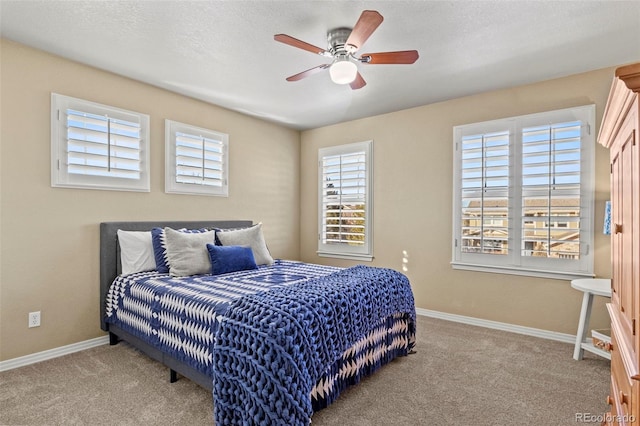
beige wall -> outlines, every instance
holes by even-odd
[[[276,257],[347,266],[353,263],[316,257],[317,227],[317,151],[320,147],[374,139],[374,185],[374,265],[401,269],[404,249],[409,253],[408,275],[411,280],[418,307],[566,333],[575,333],[581,295],[563,281],[451,270],[452,129],[455,125],[592,103],[597,105],[597,123],[601,118],[614,69],[607,69],[542,83],[468,97],[301,133],[34,50],[2,39],[0,70],[0,361],[99,337],[98,222],[115,220],[214,219],[240,218],[263,222],[268,245]],[[151,193],[63,189],[50,187],[50,92],[73,96],[151,115]],[[230,196],[226,198],[164,194],[164,118],[230,133]],[[604,201],[609,195],[608,152],[598,145],[596,152],[596,232],[601,227]],[[610,277],[608,238],[596,233],[596,275]],[[602,298],[595,305],[592,325],[604,327],[608,323]],[[42,327],[28,329],[27,312],[42,311]]]
[[[412,284],[417,307],[575,335],[582,294],[572,289],[567,281],[454,270],[450,266],[452,247],[452,142],[453,126],[463,124],[595,103],[598,125],[601,120],[614,69],[607,69],[511,89],[491,92],[303,132],[301,152],[301,260],[310,262],[349,266],[352,262],[322,258],[316,255],[317,239],[317,150],[322,147],[374,139],[374,260],[371,265],[402,269],[403,250],[409,254],[408,275]],[[599,232],[603,220],[604,202],[609,196],[608,150],[596,145],[596,206],[595,271],[597,276],[610,277],[610,247],[608,239]],[[603,298],[599,298],[594,306],[593,327],[607,327],[608,322]]]
[[[154,220],[247,219],[263,222],[265,235],[274,256],[295,259],[299,254],[299,174],[300,134],[295,131],[60,58],[2,39],[0,47],[1,56],[0,215],[0,360],[5,360],[90,339],[104,334],[99,328],[99,225],[101,221],[124,220]],[[144,193],[54,188],[50,187],[50,92],[66,95],[149,114],[151,118],[151,193]],[[229,198],[164,194],[164,122],[165,118],[228,133],[230,137],[230,193]],[[30,311],[42,311],[42,326],[28,329],[27,318]]]

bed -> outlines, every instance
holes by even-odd
[[[397,357],[411,353],[415,344],[415,306],[409,282],[405,276],[394,270],[360,265],[350,268],[340,268],[271,258],[261,233],[260,225],[248,220],[220,221],[106,222],[100,224],[100,298],[101,328],[109,333],[111,345],[123,340],[169,368],[169,381],[174,382],[181,375],[212,391],[216,424],[310,424],[312,413],[331,404],[341,392]],[[130,258],[123,259],[118,234],[145,234],[165,230],[163,236],[171,245],[164,253],[166,263],[176,267],[169,272],[158,270],[162,261],[155,246],[156,269],[123,274],[123,263],[130,270]],[[199,249],[188,246],[179,251],[175,242],[214,238],[207,246],[210,271],[193,274],[197,261],[180,259],[179,254]],[[200,235],[185,235],[191,230]]]

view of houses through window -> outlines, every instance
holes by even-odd
[[[577,199],[559,199],[552,200],[551,207],[561,217],[549,222],[548,207],[544,200],[528,200],[523,207],[527,212],[523,218],[523,228],[524,232],[522,254],[528,256],[567,258],[579,258],[579,208]],[[463,208],[463,251],[469,253],[501,254],[506,255],[508,251],[508,219],[506,215],[507,207],[505,201],[497,203],[485,202],[484,206],[481,210],[481,201],[471,201],[467,207]],[[479,210],[485,211],[485,219],[479,216]],[[574,217],[575,221],[565,220]]]

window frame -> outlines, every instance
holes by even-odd
[[[150,192],[150,134],[149,115],[141,113],[55,93],[51,93],[51,186],[63,188]],[[68,124],[66,110],[71,109],[84,113],[107,116],[116,120],[124,120],[137,123],[140,127],[139,134],[139,149],[140,175],[139,179],[128,179],[120,177],[69,173],[68,154]]]
[[[373,261],[373,140],[366,141],[322,148],[318,149],[318,247],[317,252],[318,256],[363,261]],[[365,183],[365,193],[364,197],[365,209],[365,221],[364,244],[360,247],[344,244],[329,244],[323,243],[324,223],[324,206],[323,193],[325,188],[324,184],[323,159],[330,156],[343,156],[355,154],[361,152],[365,155],[365,171],[364,175]]]
[[[174,194],[216,196],[224,197],[228,197],[229,185],[228,175],[229,165],[229,135],[224,133],[191,125],[179,122],[173,120],[165,119],[165,192]],[[214,140],[222,145],[222,186],[205,185],[177,182],[176,178],[177,172],[176,155],[177,149],[177,145],[176,141],[178,132],[199,136]]]
[[[566,280],[594,276],[594,238],[595,234],[594,219],[595,179],[595,105],[591,104],[582,106],[457,126],[453,130],[453,172],[454,186],[453,201],[452,258],[451,264],[453,269],[531,276]],[[580,158],[580,229],[580,259],[547,258],[522,255],[523,234],[522,213],[523,194],[522,183],[523,165],[521,161],[522,155],[522,133],[523,129],[539,125],[550,125],[572,121],[581,121]],[[509,133],[508,198],[508,255],[499,255],[476,253],[463,253],[461,241],[462,233],[462,157],[461,141],[463,137],[475,134],[495,132],[507,129]]]

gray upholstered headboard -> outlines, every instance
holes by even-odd
[[[111,284],[118,274],[120,269],[119,248],[117,237],[117,233],[118,229],[132,231],[149,231],[155,227],[168,227],[176,229],[183,228],[191,229],[210,228],[238,228],[251,226],[253,222],[249,220],[223,220],[219,221],[156,221],[134,222],[105,222],[100,224],[100,320],[102,330],[108,331],[108,328],[104,318],[105,314],[105,303],[108,290]]]

